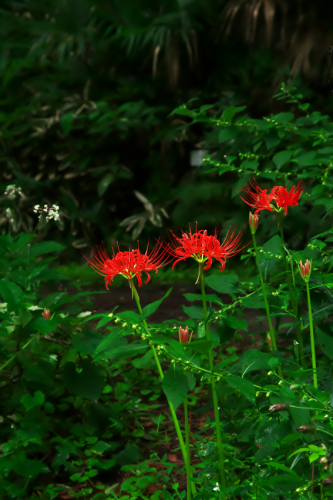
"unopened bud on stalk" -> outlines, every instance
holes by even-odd
[[[257,229],[259,220],[259,216],[255,214],[253,216],[252,212],[249,212],[249,224],[252,235],[253,233],[254,235]]]
[[[191,334],[190,339],[189,336],[188,326],[187,325],[185,329],[184,329],[181,327],[179,327],[179,339],[180,343],[187,343],[191,341],[192,333]]]
[[[50,310],[49,310],[45,308],[44,307],[44,312],[42,313],[42,317],[46,319],[50,319],[50,314],[51,316]]]
[[[302,261],[299,262],[299,268],[301,275],[305,282],[308,282],[311,274],[311,262],[308,260],[307,259],[305,265],[302,264]]]
[[[269,407],[269,411],[273,412],[277,412],[284,411],[288,409],[288,405],[284,404],[276,404]]]

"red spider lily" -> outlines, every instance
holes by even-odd
[[[165,257],[166,250],[162,251],[160,255],[157,255],[162,245],[158,242],[149,255],[148,252],[148,245],[145,253],[141,255],[139,248],[134,250],[121,252],[118,247],[118,253],[115,253],[112,247],[113,258],[109,257],[104,247],[97,247],[91,260],[84,256],[91,267],[99,274],[104,276],[106,289],[108,289],[108,283],[110,286],[114,277],[119,274],[127,279],[132,280],[136,276],[140,288],[142,284],[141,276],[144,271],[147,276],[146,284],[150,281],[149,271],[154,271],[157,273],[159,268],[167,264]]]
[[[191,226],[189,233],[183,233],[181,238],[179,238],[171,232],[174,239],[167,248],[170,254],[177,258],[176,259],[172,267],[174,270],[175,264],[190,257],[194,258],[197,262],[202,263],[207,262],[207,263],[203,270],[207,270],[211,267],[213,257],[221,263],[221,273],[225,267],[226,259],[235,255],[243,249],[246,245],[238,249],[243,231],[241,231],[235,236],[236,229],[234,229],[228,238],[229,230],[222,244],[219,240],[217,231],[215,229],[215,235],[208,236],[206,230],[195,231],[192,235]]]
[[[288,206],[292,207],[298,205],[299,199],[303,192],[305,187],[303,183],[299,181],[296,187],[294,185],[289,191],[282,186],[274,186],[269,194],[267,193],[267,189],[263,190],[260,188],[255,179],[251,180],[241,192],[246,193],[244,198],[240,195],[241,199],[250,206],[256,209],[254,215],[258,215],[259,211],[264,210],[274,211],[280,212],[284,207],[284,213],[286,216]],[[278,208],[277,208],[271,203],[274,201]]]
[[[274,196],[274,200],[279,208],[284,208],[284,215],[288,214],[287,213],[287,207],[289,206],[293,207],[298,205],[299,199],[302,194],[304,190],[305,186],[301,181],[299,181],[296,188],[294,185],[289,191],[285,188],[281,186],[274,186],[271,192]]]
[[[271,194],[267,194],[267,189],[263,190],[260,188],[255,179],[251,180],[241,192],[246,193],[244,198],[240,195],[241,199],[250,206],[255,209],[255,215],[258,215],[259,211],[266,209],[273,212],[274,208],[271,204],[271,202],[275,197]]]

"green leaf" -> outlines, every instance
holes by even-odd
[[[137,313],[133,311],[123,311],[125,312],[117,313],[117,317],[118,317],[123,320],[128,322],[131,324],[137,324],[141,322],[142,317]]]
[[[270,368],[269,363],[270,357],[271,359],[271,354],[262,352],[258,350],[254,349],[250,349],[245,351],[242,357],[242,370],[248,372],[256,370],[268,369]]]
[[[185,313],[189,316],[194,319],[203,319],[204,317],[203,308],[199,306],[194,306],[188,307],[184,305],[182,307]]]
[[[65,246],[53,241],[45,241],[47,242],[43,242],[33,245],[32,246],[31,251],[31,255],[34,257],[44,254],[53,252],[57,252],[58,253],[65,249]]]
[[[199,341],[194,341],[187,344],[186,343],[186,347],[187,347],[194,351],[198,352],[202,354],[207,354],[212,347],[213,343],[212,341],[202,340],[197,340]]]
[[[122,359],[135,356],[144,353],[148,346],[146,345],[138,344],[130,343],[132,344],[122,345],[114,348],[110,350],[107,355],[107,359],[111,359],[115,360],[118,359]],[[105,357],[106,353],[104,352],[103,356]]]
[[[237,127],[233,126],[229,126],[220,131],[218,138],[219,142],[225,142],[236,138],[239,134],[239,130]]]
[[[70,131],[71,130],[74,116],[74,114],[73,112],[69,112],[62,115],[60,119],[60,124],[63,131],[66,136]]]
[[[176,410],[181,403],[183,403],[184,399],[187,395],[188,391],[188,385],[187,378],[178,366],[174,365],[170,366],[165,375],[162,382],[162,387],[165,394],[168,399],[172,404],[175,410]]]
[[[171,293],[172,289],[171,287],[167,292],[162,299],[159,300],[145,306],[142,312],[142,319],[145,319],[155,312],[166,297]]]
[[[293,152],[292,151],[284,150],[277,153],[273,156],[273,161],[278,169],[282,167],[284,165],[289,162],[291,157],[292,157]]]
[[[94,355],[96,356],[104,352],[104,353],[114,348],[115,344],[118,340],[118,339],[122,337],[126,334],[126,330],[121,327],[117,327],[113,329],[112,329],[111,333],[99,343],[99,344],[96,348]]]
[[[254,309],[258,309],[265,308],[265,304],[263,298],[258,296],[259,295],[253,295],[245,297],[242,299],[242,303],[243,307]]]
[[[278,123],[282,123],[291,122],[294,118],[294,114],[289,112],[283,112],[271,117],[273,121],[274,120]]]
[[[242,162],[240,166],[240,169],[245,170],[257,170],[258,167],[260,163],[255,160],[249,160],[247,159]]]
[[[139,447],[135,444],[131,443],[127,443],[125,447],[120,453],[114,454],[113,453],[112,457],[115,461],[116,459],[116,463],[121,465],[136,464],[141,460],[142,460],[142,456],[140,452]]]
[[[63,383],[67,390],[72,394],[86,398],[96,402],[102,393],[104,386],[104,375],[99,368],[89,360],[85,359],[81,361],[79,366],[82,371],[77,374],[75,362],[67,362],[63,367]]]
[[[317,152],[315,151],[311,151],[301,155],[296,158],[297,159],[300,166],[310,166],[314,164],[313,162],[317,154]]]
[[[115,179],[115,175],[112,173],[107,173],[99,182],[97,188],[98,196],[101,197],[102,197],[110,185]]]
[[[24,404],[26,411],[28,411],[32,408],[36,406],[42,406],[45,400],[45,395],[39,390],[34,393],[34,396],[28,393],[21,397],[20,402]]]
[[[186,293],[182,295],[189,301],[202,301],[202,295],[190,293]],[[221,300],[214,294],[206,294],[205,297],[206,297],[206,301],[209,302],[215,303],[221,305],[223,304]]]
[[[225,378],[226,382],[232,387],[239,390],[240,393],[242,394],[249,400],[254,404],[256,399],[255,396],[256,393],[254,385],[248,380],[244,378],[233,375],[229,375],[229,376]]]
[[[316,334],[317,340],[316,344],[319,346],[322,351],[329,359],[333,359],[333,337],[330,336],[325,333],[318,327],[316,329]]]
[[[23,290],[16,284],[3,279],[0,282],[0,293],[5,301],[8,305],[8,311],[13,311],[18,312],[21,307],[23,302],[24,294]]]
[[[41,317],[34,318],[31,322],[29,326],[29,327],[34,329],[37,332],[39,332],[45,335],[46,335],[55,330],[59,324],[63,321],[65,321],[63,319],[59,317],[55,317],[51,319],[47,319],[40,316]]]
[[[234,293],[239,292],[240,288],[235,285],[239,282],[239,277],[235,274],[216,274],[205,277],[205,283],[211,288],[219,293],[230,294]]]
[[[242,106],[238,107],[230,106],[229,108],[225,109],[222,115],[222,119],[226,122],[230,122],[235,115],[237,113],[242,111],[246,109],[247,106]]]

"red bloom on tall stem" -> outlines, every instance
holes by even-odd
[[[207,270],[211,267],[213,258],[220,262],[221,266],[221,273],[225,267],[226,259],[235,255],[243,249],[246,245],[241,248],[238,248],[240,244],[243,230],[235,236],[236,229],[234,229],[229,236],[228,232],[222,243],[218,239],[218,234],[216,230],[214,235],[208,236],[206,230],[202,230],[191,233],[191,226],[189,233],[183,233],[181,239],[171,232],[173,239],[167,247],[170,254],[176,259],[172,267],[174,270],[176,263],[191,257],[200,263],[207,262],[203,270]]]
[[[304,190],[305,186],[300,180],[295,188],[295,185],[288,191],[284,186],[275,186],[272,188],[270,193],[267,193],[267,189],[263,190],[260,188],[255,179],[251,180],[241,192],[245,193],[244,197],[240,196],[242,200],[250,206],[256,209],[254,215],[258,215],[259,211],[264,210],[275,211],[280,212],[283,207],[285,216],[286,215],[288,206],[292,207],[298,205],[299,200]],[[275,207],[271,202],[276,202],[277,207]]]
[[[244,192],[244,197],[240,196],[243,201],[253,208],[255,208],[255,215],[258,215],[259,211],[266,209],[273,212],[274,208],[271,204],[271,202],[274,198],[272,194],[267,194],[267,189],[263,190],[260,188],[255,179],[251,180],[245,187],[241,192]]]
[[[297,206],[300,198],[304,190],[305,186],[300,180],[295,188],[295,185],[289,191],[285,188],[281,186],[274,186],[271,192],[274,196],[274,200],[279,208],[284,208],[284,215],[286,215],[288,206]]]
[[[95,252],[91,260],[84,256],[91,267],[99,274],[104,276],[106,289],[108,289],[108,283],[110,286],[114,277],[119,274],[127,279],[131,280],[136,276],[140,288],[142,284],[141,276],[143,271],[147,276],[146,284],[150,281],[149,271],[154,271],[157,273],[159,268],[167,264],[168,255],[165,259],[167,252],[165,249],[159,255],[159,251],[162,245],[159,241],[149,255],[148,252],[148,245],[145,253],[141,255],[139,248],[133,250],[121,252],[118,247],[118,253],[115,253],[112,247],[113,256],[111,259],[104,248],[96,246]]]

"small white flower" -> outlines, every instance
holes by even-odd
[[[16,195],[17,194],[21,195],[22,190],[20,187],[16,187],[13,183],[13,185],[8,185],[5,190],[4,195],[8,196],[8,198],[12,200],[15,199]]]
[[[60,220],[59,210],[59,206],[58,206],[54,204],[49,208],[47,204],[45,204],[43,209],[40,205],[35,205],[33,210],[35,213],[39,213],[39,219],[41,219],[44,215],[47,222],[50,220],[54,219],[55,221]]]
[[[9,222],[12,223],[14,222],[14,219],[12,211],[10,208],[7,208],[6,211],[6,216]]]
[[[220,483],[216,483],[216,487],[212,489],[214,490],[212,491],[220,491],[219,484]]]

